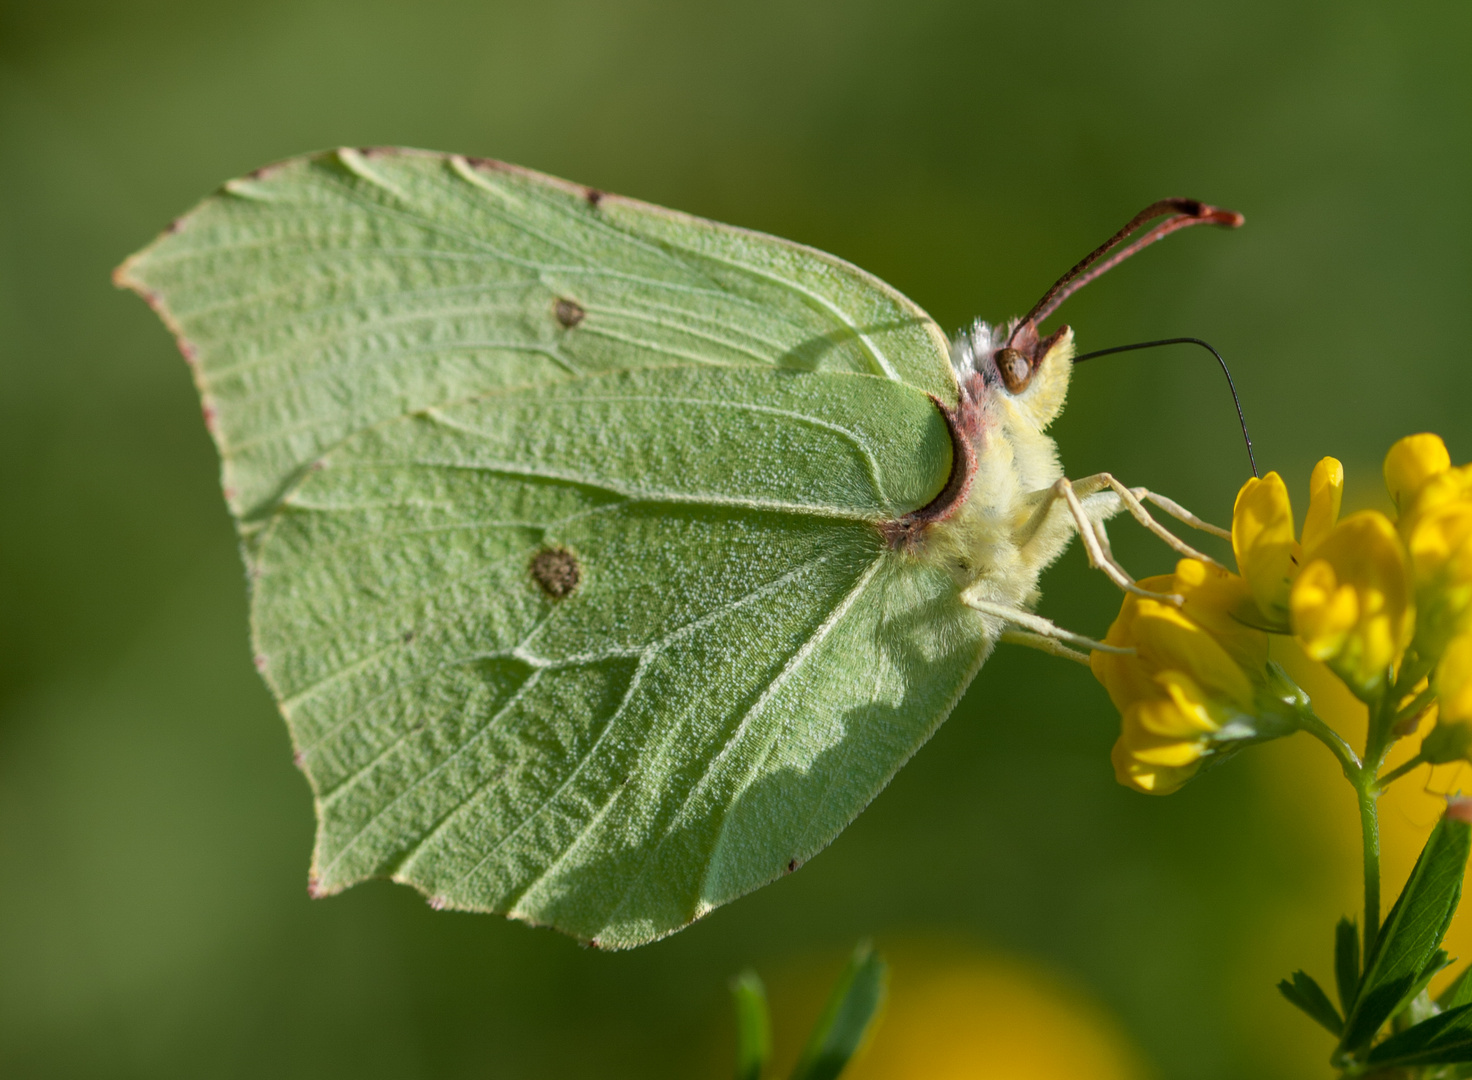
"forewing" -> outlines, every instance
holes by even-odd
[[[372,423],[488,390],[637,367],[701,364],[860,372],[903,381],[954,405],[956,394],[943,336],[921,309],[871,275],[814,249],[595,191],[503,164],[416,151],[343,149],[273,166],[228,184],[119,269],[118,280],[149,298],[178,336],[195,376],[222,460],[226,499],[243,524],[258,520],[323,449]]]
[[[928,503],[949,478],[952,438],[936,404],[955,400],[943,339],[921,311],[873,278],[821,253],[501,166],[427,154],[342,152],[288,163],[229,186],[121,270],[180,334],[223,457],[226,494],[241,523],[250,573],[256,660],[281,705],[318,803],[314,888],[325,894],[372,876],[410,882],[443,906],[505,912],[617,948],[649,941],[794,867],[831,841],[943,719],[983,658],[988,642],[947,575],[890,548],[878,526]]]

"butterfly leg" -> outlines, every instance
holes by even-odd
[[[1048,655],[1069,659],[1086,666],[1090,663],[1088,654],[1069,647],[1054,639],[1027,631],[1007,630],[997,637],[999,642],[1026,646],[1043,652]]]
[[[1135,649],[1113,646],[1063,629],[1050,620],[1023,609],[990,601],[964,593],[962,599],[964,603],[983,614],[1002,620],[1010,626],[1000,635],[1000,640],[1030,646],[1052,654],[1087,661],[1086,655],[1067,646],[1122,655],[1134,655]]]
[[[1151,502],[1172,516],[1191,527],[1229,541],[1231,540],[1231,532],[1200,518],[1169,498],[1152,492],[1144,488],[1135,488],[1131,491],[1142,501]]]
[[[1082,497],[1107,489],[1113,492],[1141,525],[1181,555],[1220,567],[1220,563],[1186,543],[1157,522],[1143,504],[1142,499],[1147,498],[1172,516],[1190,525],[1219,536],[1230,538],[1230,534],[1203,521],[1171,500],[1142,488],[1129,489],[1109,473],[1100,473],[1072,483],[1073,490]]]
[[[1106,473],[1074,483],[1065,477],[1058,480],[1051,490],[1052,499],[1062,498],[1068,507],[1088,556],[1091,567],[1102,572],[1121,589],[1132,594],[1178,606],[1184,602],[1183,597],[1176,594],[1157,593],[1140,587],[1115,559],[1107,546],[1107,535],[1101,540],[1102,526],[1088,513],[1075,486],[1083,487],[1085,495],[1101,491],[1110,486],[1100,478]],[[1116,492],[1121,501],[1128,502]],[[1148,519],[1148,511],[1142,511]]]

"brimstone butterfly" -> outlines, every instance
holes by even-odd
[[[145,296],[173,331],[195,375],[248,568],[255,660],[281,707],[319,816],[310,888],[320,896],[376,876],[415,885],[437,906],[508,913],[610,948],[646,943],[795,868],[832,841],[946,717],[1003,631],[1051,632],[1030,609],[1039,575],[1079,528],[1135,500],[1105,478],[1066,486],[1046,427],[1063,405],[1073,350],[1068,328],[1041,339],[1036,326],[1065,293],[1135,249],[1184,224],[1241,220],[1185,199],[1156,204],[1110,243],[1152,217],[1173,215],[1111,261],[1082,264],[1028,316],[1003,332],[979,323],[951,344],[922,309],[876,278],[823,252],[491,162],[414,151],[345,149],[279,164],[229,183],[120,268],[116,280]],[[1091,553],[1120,576],[1088,528]]]

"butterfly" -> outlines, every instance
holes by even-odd
[[[309,884],[317,896],[375,877],[414,885],[437,907],[505,913],[613,949],[649,942],[798,867],[834,839],[944,720],[1000,638],[1068,653],[1079,640],[1032,613],[1039,575],[1077,534],[1121,587],[1139,589],[1108,552],[1101,521],[1122,507],[1153,523],[1138,492],[1104,476],[1068,482],[1046,429],[1064,404],[1074,350],[1067,326],[1044,337],[1037,327],[1071,291],[1165,233],[1194,223],[1240,224],[1239,216],[1186,199],[1152,205],[1060,281],[1027,316],[1001,328],[978,322],[953,340],[898,290],[838,258],[779,238],[719,224],[492,161],[403,149],[342,149],[273,165],[226,184],[115,273],[161,314],[193,371],[247,568],[254,661],[278,702],[315,799],[318,826]],[[1166,219],[1124,249],[1123,240],[1159,217]]]

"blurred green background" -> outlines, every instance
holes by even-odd
[[[1300,965],[1327,973],[1330,919],[1356,905],[1351,801],[1293,741],[1258,750],[1162,801],[1116,787],[1107,758],[1117,720],[1087,672],[1025,652],[996,655],[938,736],[828,852],[797,873],[661,943],[627,954],[592,953],[555,934],[487,917],[432,912],[413,891],[379,882],[315,903],[304,889],[312,828],[310,797],[247,649],[242,575],[187,368],[150,311],[108,283],[112,266],[221,181],[275,159],[334,144],[406,144],[502,158],[603,188],[804,241],[851,259],[908,292],[947,328],[1024,311],[1053,278],[1149,200],[1191,194],[1246,213],[1245,230],[1188,232],[1087,289],[1064,310],[1084,349],[1182,333],[1208,338],[1231,360],[1264,467],[1282,470],[1297,495],[1318,455],[1344,458],[1353,502],[1377,498],[1379,457],[1401,433],[1440,430],[1458,462],[1472,458],[1467,352],[1472,241],[1472,7],[1462,3],[1238,3],[804,2],[259,0],[246,4],[0,0],[0,1074],[19,1077],[643,1077],[720,1075],[728,1032],[725,979],[739,967],[829,973],[855,938],[940,942],[1033,965],[1110,1016],[1152,1075],[1177,1079],[1322,1076],[1330,1041],[1278,1000],[1271,983]],[[1228,397],[1205,355],[1155,351],[1080,368],[1058,436],[1071,475],[1107,468],[1222,521],[1246,468]],[[1045,580],[1044,612],[1079,630],[1103,632],[1118,597],[1075,549]],[[1169,567],[1168,553],[1119,525],[1116,548],[1137,573]]]

